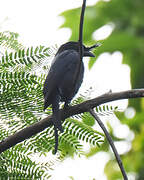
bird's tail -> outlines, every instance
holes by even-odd
[[[60,119],[59,108],[59,100],[58,102],[55,98],[55,100],[52,104],[53,117],[52,118],[54,126],[61,132],[63,132],[62,124]]]
[[[56,154],[58,149],[58,130],[54,125],[55,137],[55,145],[54,154]]]
[[[55,98],[52,104],[53,116],[52,118],[54,126],[55,136],[55,152],[54,153],[56,154],[58,147],[58,130],[61,132],[63,132],[62,124],[60,119],[59,110],[59,103],[60,99],[58,94],[56,97],[55,95]]]

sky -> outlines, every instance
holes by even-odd
[[[59,44],[63,43],[69,39],[71,33],[70,30],[66,29],[58,29],[58,27],[62,24],[64,20],[62,17],[58,17],[58,15],[62,12],[67,9],[73,8],[81,6],[81,0],[51,0],[53,1],[47,0],[0,0],[1,4],[0,19],[0,28],[3,30],[9,30],[20,33],[20,39],[24,44],[29,46],[34,45],[42,44],[47,45]],[[96,0],[88,0],[88,5],[90,5],[95,4]],[[2,21],[4,23],[1,25]]]
[[[65,43],[69,38],[71,34],[71,30],[67,28],[59,29],[59,26],[64,22],[63,18],[58,15],[65,10],[81,6],[82,2],[81,0],[17,0],[0,0],[1,7],[0,14],[0,31],[8,31],[17,32],[19,35],[19,41],[25,46],[37,46],[39,45],[52,46],[56,44],[59,45]],[[131,88],[130,81],[130,68],[126,65],[122,64],[122,55],[120,52],[116,52],[111,55],[109,53],[105,53],[100,56],[90,71],[88,68],[88,59],[85,60],[85,76],[83,84],[79,92],[82,93],[88,89],[92,86],[94,90],[90,97],[95,97],[110,90],[114,91],[118,91],[127,90]],[[52,180],[57,180],[61,179],[65,180],[69,180],[71,178],[68,176],[73,176],[77,180],[92,180],[93,177],[99,180],[106,180],[106,177],[103,173],[105,164],[109,159],[108,155],[102,152],[88,159],[84,157],[79,158],[74,156],[74,159],[66,159],[62,164],[58,163],[53,173]],[[104,38],[111,33],[113,26],[106,26],[101,29],[93,34],[93,37],[98,40]],[[127,101],[125,100],[123,101],[119,101],[112,103],[115,105],[119,105],[120,108],[124,109],[127,105]],[[118,127],[124,129],[124,127],[120,125],[120,122],[110,120],[113,125],[114,126],[118,125]],[[87,0],[87,5],[91,5],[95,4],[96,0]],[[126,129],[125,137],[130,135],[130,130],[125,127]],[[126,151],[127,149],[130,147],[126,147]]]

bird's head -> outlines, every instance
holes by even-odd
[[[79,42],[78,42],[71,41],[66,43],[62,45],[61,45],[56,54],[57,56],[57,54],[62,52],[66,50],[74,50],[78,52],[79,52]],[[90,51],[93,49],[101,45],[98,43],[92,46],[88,47],[87,48],[84,44],[83,46],[83,50],[84,56],[91,57],[95,57],[95,55]]]

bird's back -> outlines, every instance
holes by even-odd
[[[45,102],[47,105],[48,107],[52,102],[52,98],[53,100],[56,91],[59,91],[61,101],[68,102],[72,101],[71,100],[77,92],[82,83],[84,71],[84,66],[82,61],[81,66],[81,70],[80,70],[78,78],[76,79],[76,83],[74,88],[73,83],[77,66],[79,62],[79,53],[74,50],[66,50],[56,55],[51,66],[50,70],[48,74],[45,82],[43,91],[45,100]]]
[[[83,61],[81,64],[80,73],[79,71],[78,77],[75,77],[77,70],[79,62],[79,54],[76,52],[74,52],[72,61],[69,63],[72,64],[68,67],[67,72],[63,78],[61,84],[59,85],[59,89],[61,96],[61,101],[68,102],[70,102],[75,95],[78,91],[81,85],[83,80],[84,68]],[[74,79],[77,78],[76,80]]]

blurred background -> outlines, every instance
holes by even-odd
[[[94,51],[96,57],[93,59],[84,59],[85,69],[85,75],[83,84],[77,96],[86,92],[86,98],[92,98],[112,90],[112,92],[144,87],[144,20],[144,0],[87,0],[87,6],[85,14],[84,27],[84,44],[89,46],[99,41],[102,45]],[[25,47],[35,47],[39,45],[47,47],[58,46],[70,40],[78,41],[79,24],[82,0],[55,0],[51,1],[45,0],[12,0],[1,0],[0,23],[0,32],[3,33],[13,32],[18,34],[17,40]],[[110,133],[113,139],[124,164],[129,180],[144,180],[144,115],[144,99],[123,100],[107,104],[114,109],[118,106],[118,111],[114,112],[106,111],[100,116]],[[80,157],[75,154],[67,156],[62,161],[54,163],[50,179],[56,180],[60,179],[67,180],[71,179],[78,180],[120,180],[122,177],[112,151],[105,140],[99,147],[91,147],[84,143],[84,153]],[[96,130],[102,132],[96,123],[89,125],[86,121],[85,123]],[[2,55],[5,50],[0,37],[0,51]],[[49,161],[41,155],[40,161]]]

